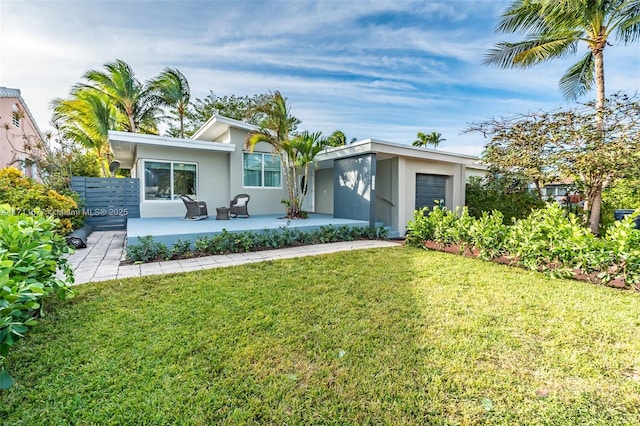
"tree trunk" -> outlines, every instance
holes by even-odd
[[[596,146],[603,144],[605,139],[604,130],[604,121],[605,91],[604,64],[603,51],[606,45],[606,35],[602,34],[605,29],[601,29],[601,41],[592,46],[592,53],[594,57],[595,67],[596,99],[596,127],[598,131],[597,141],[594,141]],[[602,182],[598,181],[592,192],[594,197],[589,197],[591,202],[589,216],[589,228],[593,234],[599,235],[599,228],[601,212],[602,190],[603,189]]]
[[[601,210],[602,193],[603,187],[601,182],[598,182],[593,190],[593,196],[591,200],[590,212],[589,219],[589,227],[591,232],[595,235],[599,235],[599,230]]]

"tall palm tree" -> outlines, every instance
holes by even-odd
[[[609,44],[610,35],[614,34],[619,41],[626,44],[636,41],[640,38],[640,0],[516,0],[503,15],[497,31],[504,33],[523,33],[526,40],[514,43],[506,42],[499,43],[485,55],[484,63],[506,68],[519,67],[525,68],[557,58],[562,58],[576,53],[580,42],[585,42],[589,49],[582,59],[567,70],[560,80],[560,89],[566,99],[576,99],[590,91],[595,83],[596,89],[596,110],[603,111],[605,96],[604,63],[604,50]]]
[[[157,118],[160,112],[157,100],[150,87],[138,81],[131,67],[125,62],[119,59],[114,62],[105,64],[106,71],[90,70],[82,76],[89,82],[87,86],[106,95],[126,119],[123,123],[122,130],[135,133],[139,132],[157,134]]]
[[[184,138],[184,118],[187,112],[190,100],[190,89],[188,81],[184,75],[177,69],[173,68],[165,68],[163,72],[149,83],[151,89],[155,91],[158,97],[160,104],[173,109],[171,112],[177,116],[179,121],[179,137]]]
[[[77,143],[87,149],[94,151],[100,160],[103,176],[108,178],[109,174],[106,166],[110,159],[110,148],[108,140],[108,132],[117,120],[117,112],[107,97],[100,93],[82,86],[76,86],[72,90],[70,99],[56,99],[51,103],[54,111],[52,120],[56,125],[62,138]]]
[[[412,144],[413,146],[420,147],[424,147],[428,145],[428,137],[425,133],[421,132],[417,132],[417,138]]]
[[[273,148],[274,152],[279,156],[284,169],[288,193],[288,204],[287,213],[288,217],[299,217],[300,211],[300,207],[296,201],[296,164],[289,154],[290,148],[289,143],[290,135],[300,121],[290,113],[290,107],[287,105],[286,100],[279,91],[271,92],[265,103],[255,108],[257,113],[263,114],[264,118],[259,130],[249,133],[245,142],[246,149],[252,151],[258,143],[263,142],[270,144]]]
[[[595,84],[596,92],[596,127],[602,130],[605,102],[604,52],[613,34],[623,45],[640,40],[640,0],[517,0],[505,12],[497,30],[504,33],[523,33],[526,37],[524,41],[514,43],[506,42],[499,43],[486,54],[484,63],[506,68],[517,67],[526,68],[552,59],[565,57],[576,53],[580,42],[585,42],[589,48],[586,54],[561,77],[559,87],[566,99],[575,99],[589,92]],[[595,183],[595,187],[590,190],[591,195],[584,206],[589,218],[589,226],[592,232],[597,234],[599,230],[602,191],[606,184],[602,181]],[[604,143],[604,136],[593,142],[596,147]]]

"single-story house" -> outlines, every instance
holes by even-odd
[[[252,152],[245,151],[244,144],[248,133],[258,129],[251,124],[219,116],[214,116],[190,139],[184,139],[111,131],[108,135],[115,158],[120,162],[120,168],[131,169],[131,177],[140,178],[140,217],[178,217],[184,215],[185,208],[178,195],[188,194],[212,207],[228,206],[230,198],[245,192],[251,196],[250,210],[252,215],[285,213],[285,208],[281,201],[287,198],[287,189],[279,159],[268,144],[258,144]],[[307,191],[303,208],[310,212],[333,214],[337,218],[368,220],[371,225],[383,223],[403,235],[415,209],[440,203],[450,209],[464,205],[465,183],[470,176],[483,175],[486,169],[476,157],[420,148],[394,143],[368,139],[340,147],[326,149],[316,157],[317,165],[306,184]]]

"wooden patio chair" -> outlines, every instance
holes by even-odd
[[[184,218],[188,220],[199,220],[208,218],[208,215],[206,203],[203,201],[198,201],[185,194],[179,196],[184,203],[187,210]]]
[[[249,217],[247,206],[250,199],[250,196],[247,194],[237,194],[234,198],[230,203],[230,210],[229,215],[234,218],[240,215],[244,216]]]

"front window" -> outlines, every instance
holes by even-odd
[[[260,153],[244,153],[243,162],[243,183],[245,187],[268,187],[281,188],[281,168],[280,159],[277,155]]]
[[[180,162],[145,161],[145,183],[144,196],[145,200],[177,200],[181,194],[185,194],[197,199],[197,164]]]

